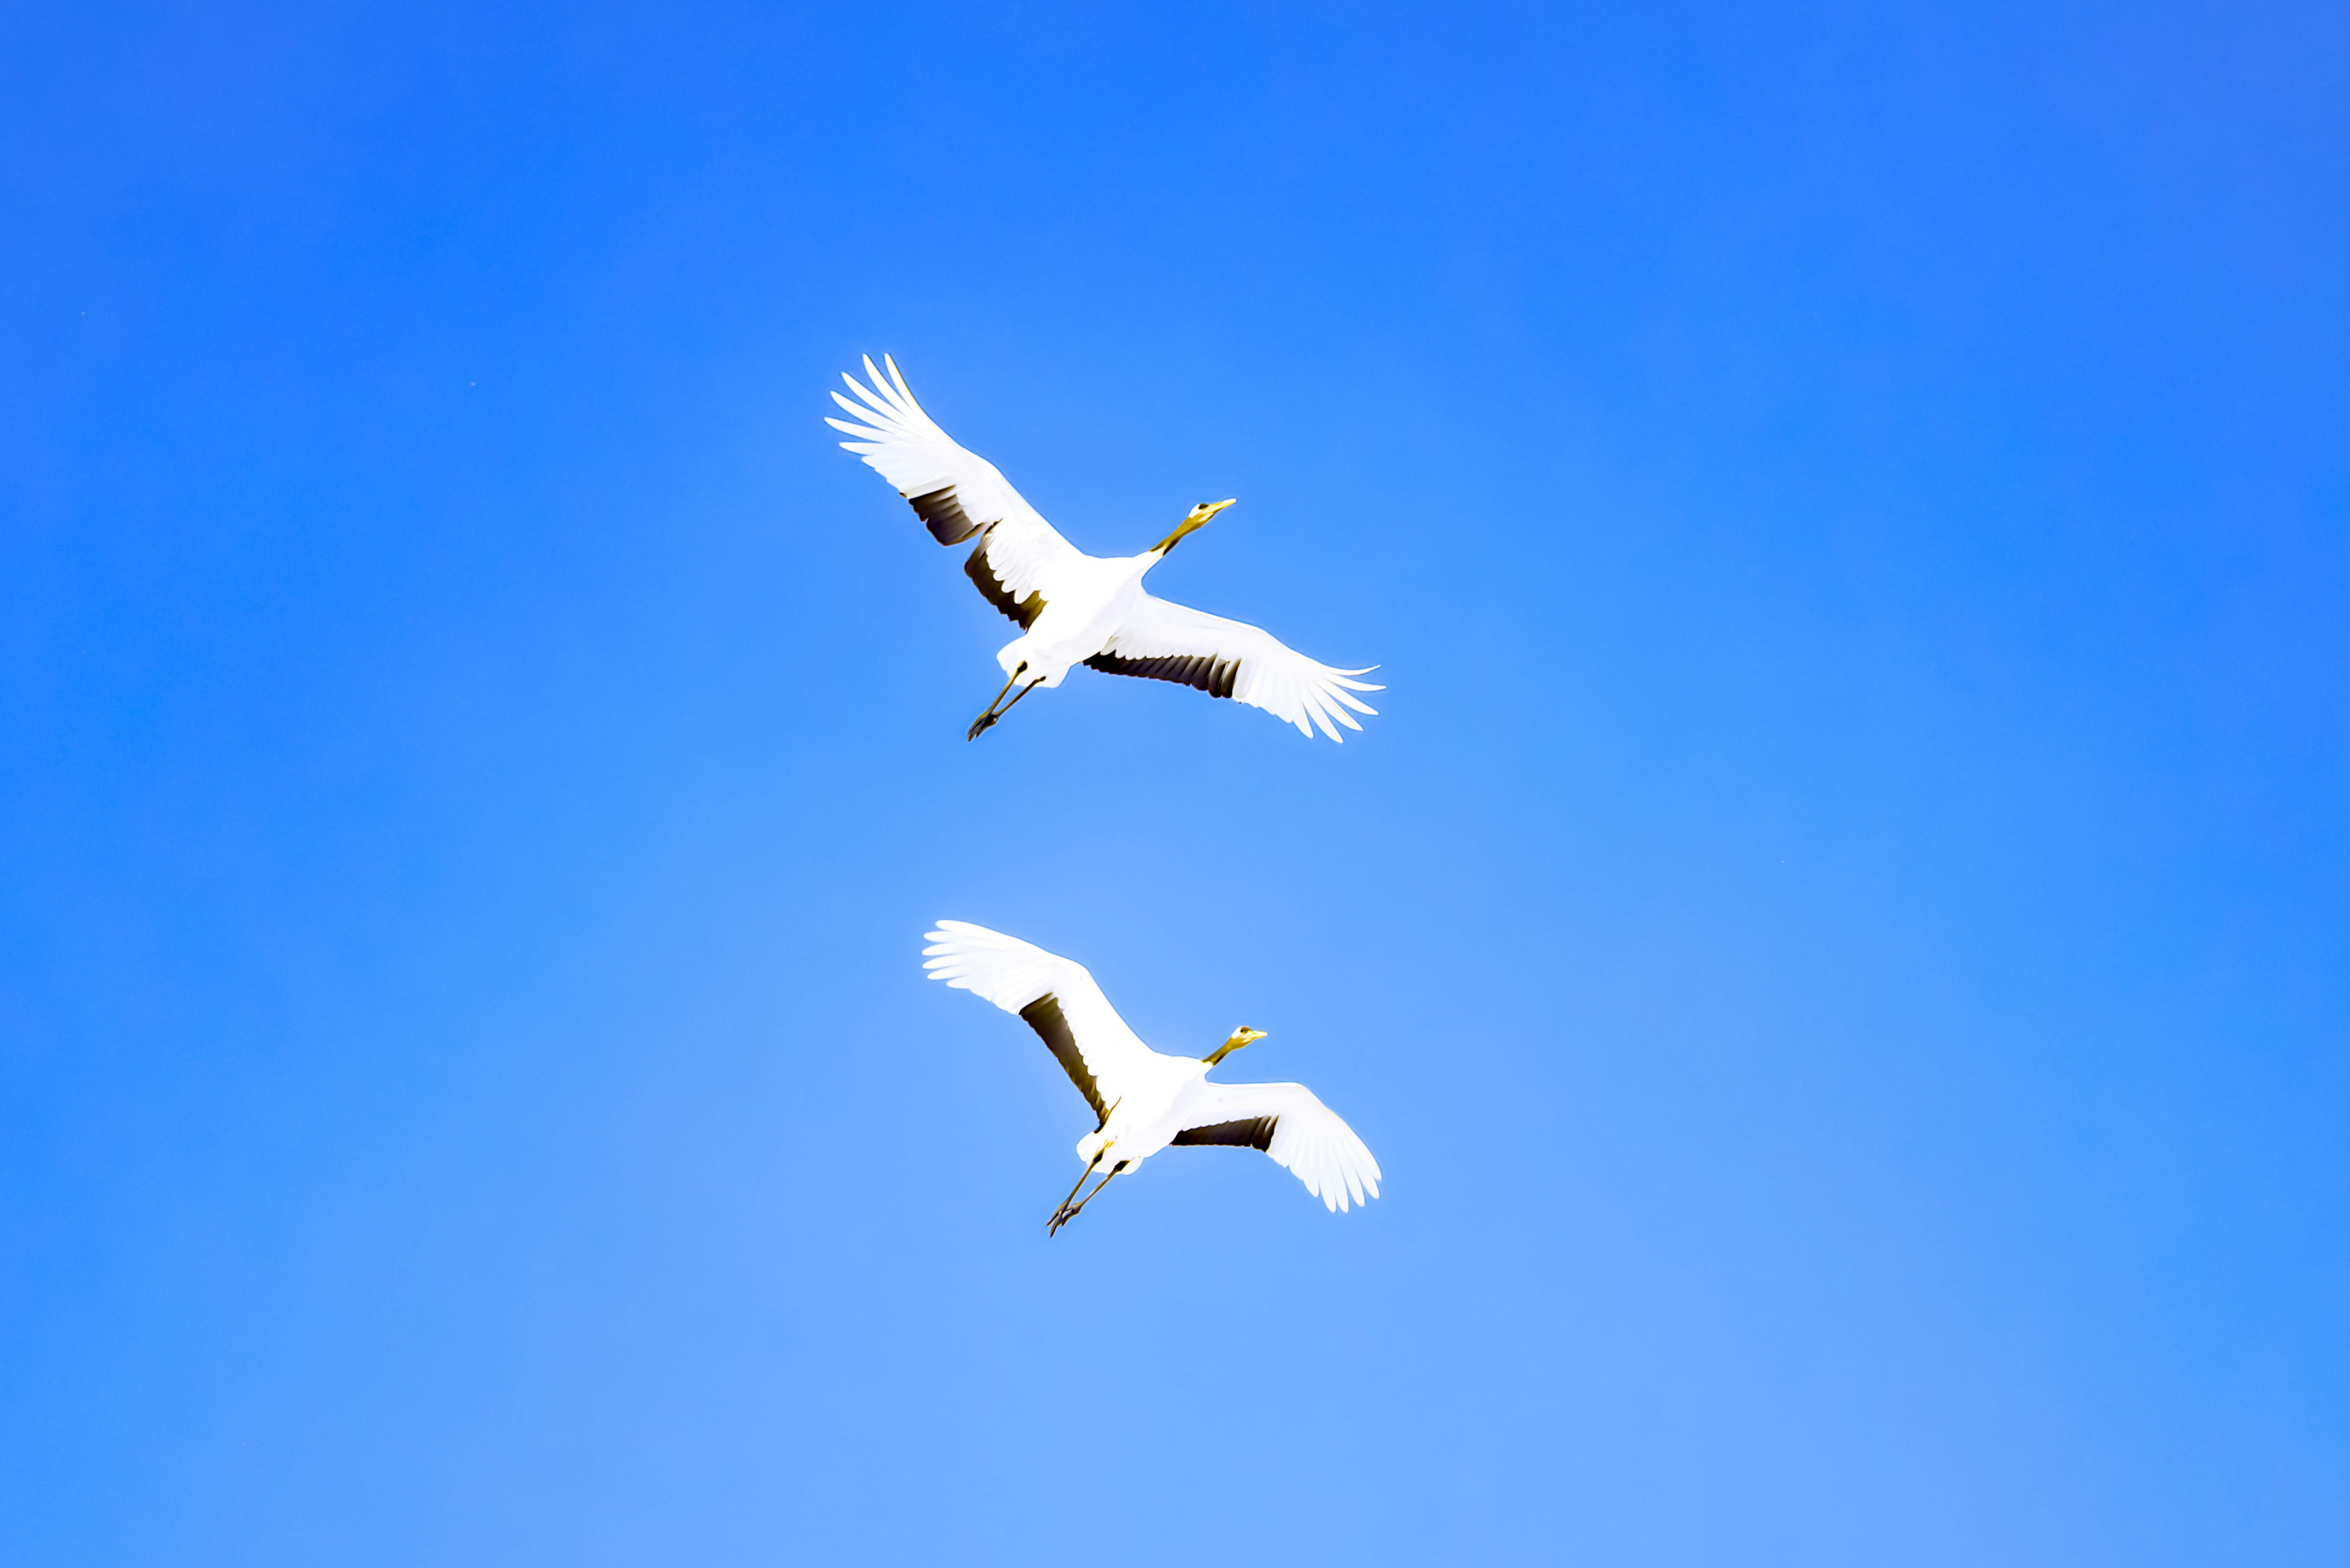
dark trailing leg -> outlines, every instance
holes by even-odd
[[[1061,1211],[1057,1213],[1048,1229],[1048,1235],[1055,1233],[1059,1228],[1076,1218],[1108,1184],[1120,1170],[1116,1168],[1105,1175],[1094,1189],[1072,1207],[1065,1203]]]
[[[1024,661],[1019,668],[1014,670],[983,711],[973,722],[967,732],[966,741],[975,740],[978,735],[994,724],[1002,715],[998,706],[1026,668]]]
[[[1044,682],[1040,678],[1024,686],[999,709],[991,704],[990,709],[976,719],[967,732],[967,740],[972,740],[1002,719],[1026,695]]]
[[[1071,1202],[1085,1181],[1093,1175],[1099,1159],[1098,1154],[1080,1175],[1069,1191],[1056,1207],[1055,1214],[1048,1222],[1048,1236],[1057,1231],[1069,1210]]]

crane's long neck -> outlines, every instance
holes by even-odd
[[[1259,1032],[1243,1027],[1234,1031],[1230,1037],[1202,1062],[1203,1070],[1214,1066],[1229,1054],[1263,1036]]]

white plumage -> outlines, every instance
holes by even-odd
[[[996,655],[1007,680],[1003,690],[970,728],[973,739],[1036,686],[1056,687],[1077,663],[1105,671],[1174,681],[1263,709],[1312,736],[1315,728],[1338,742],[1338,726],[1360,731],[1353,713],[1376,712],[1353,694],[1383,689],[1355,678],[1369,670],[1333,669],[1295,651],[1261,628],[1180,606],[1144,592],[1140,580],[1176,544],[1232,502],[1199,504],[1161,543],[1133,557],[1096,557],[1076,550],[1019,494],[993,464],[955,442],[918,404],[892,360],[885,372],[868,357],[863,363],[870,385],[843,377],[854,397],[831,394],[850,419],[826,421],[852,439],[842,441],[906,496],[941,545],[978,537],[964,568],[975,586],[1024,631]]]
[[[1126,1025],[1084,966],[1016,939],[965,922],[942,919],[926,937],[925,967],[931,978],[971,992],[1023,1019],[1042,1037],[1095,1110],[1100,1124],[1076,1147],[1088,1174],[1106,1165],[1100,1186],[1074,1205],[1066,1199],[1048,1227],[1055,1231],[1111,1180],[1171,1144],[1258,1147],[1289,1170],[1334,1212],[1378,1196],[1379,1167],[1355,1132],[1305,1087],[1296,1084],[1226,1084],[1209,1081],[1205,1074],[1226,1054],[1263,1036],[1261,1032],[1243,1027],[1205,1060],[1170,1055],[1151,1050]]]

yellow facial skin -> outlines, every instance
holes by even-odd
[[[1237,1027],[1225,1043],[1203,1060],[1206,1065],[1212,1067],[1232,1053],[1266,1036],[1266,1032],[1244,1026]]]

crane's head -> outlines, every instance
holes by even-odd
[[[1235,498],[1214,503],[1197,504],[1170,535],[1151,548],[1151,554],[1164,555],[1183,538],[1201,526],[1217,514],[1237,503]]]
[[[1206,1065],[1211,1067],[1221,1062],[1226,1055],[1266,1036],[1266,1032],[1242,1025],[1234,1030],[1225,1043],[1202,1060]]]

